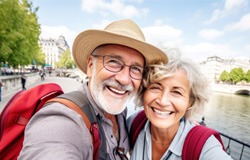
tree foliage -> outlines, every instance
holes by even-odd
[[[221,74],[219,80],[220,78],[220,81],[226,82],[230,80],[229,77],[229,73],[228,72],[224,70]]]
[[[37,54],[35,55],[34,60],[36,61],[36,65],[44,66],[45,64],[45,57],[46,57],[44,53],[43,53],[41,48],[39,48],[39,50]]]
[[[232,69],[229,73],[227,71],[223,71],[220,75],[220,76],[219,80],[223,82],[227,82],[228,84],[228,82],[232,84],[235,84],[241,81],[243,81],[250,82],[250,70],[248,70],[245,74],[242,68],[236,68]]]
[[[40,32],[40,25],[38,22],[36,13],[39,8],[32,9],[32,2],[28,2],[27,0],[0,0],[0,56],[0,60],[3,64],[7,62],[10,66],[17,67],[20,65],[22,66],[26,65],[31,64],[32,60],[37,59],[40,49],[38,44]]]
[[[245,75],[245,80],[248,82],[250,82],[250,70],[248,70]]]
[[[239,83],[242,79],[243,81],[244,76],[244,72],[242,68],[235,68],[231,70],[229,74],[230,75],[230,79],[235,85],[238,81]]]
[[[72,58],[71,57],[70,51],[68,50],[65,51],[61,54],[60,59],[56,64],[57,68],[62,68],[69,69],[74,68],[74,62]]]

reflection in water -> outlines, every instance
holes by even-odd
[[[250,120],[250,97],[248,96],[229,94],[217,93],[213,92],[213,96],[211,97],[211,101],[208,106],[205,107],[205,111],[204,113],[206,125],[210,127],[215,129],[225,134],[244,142],[248,144],[250,144],[250,128],[249,124]]]

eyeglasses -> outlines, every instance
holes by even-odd
[[[104,56],[100,55],[93,55],[91,56],[98,57],[103,57],[103,65],[105,69],[111,72],[116,73],[120,72],[124,67],[125,66],[129,67],[129,71],[130,77],[136,80],[141,80],[143,78],[144,68],[139,66],[133,65],[127,65],[121,60],[117,58],[107,55]]]

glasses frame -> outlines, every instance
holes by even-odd
[[[129,67],[129,74],[132,79],[138,80],[142,80],[144,76],[144,74],[146,71],[147,70],[143,67],[138,66],[134,65],[128,65],[124,63],[121,59],[114,57],[110,55],[91,55],[94,57],[98,58],[102,57],[104,59],[102,59],[103,61],[103,65],[105,69],[111,72],[116,73],[120,72],[124,67],[125,66]],[[120,69],[121,70],[116,71],[108,69],[106,65],[105,64],[105,57],[111,57],[118,60],[122,62],[123,64]],[[141,78],[134,78],[131,74],[131,67],[132,67],[135,66],[142,69],[142,73]]]

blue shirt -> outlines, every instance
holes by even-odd
[[[189,120],[185,120],[180,122],[180,125],[176,134],[172,142],[161,158],[161,160],[181,160],[183,144],[188,133],[194,126]],[[151,160],[152,158],[152,147],[151,138],[150,127],[150,123],[151,122],[147,121],[144,127],[138,136],[133,150],[131,154],[131,160]],[[217,160],[221,159],[226,160],[232,160],[232,158],[224,151],[223,150],[221,145],[219,141],[212,135],[213,136],[209,137],[202,149],[200,156],[200,159],[205,160]],[[135,113],[128,118],[127,121],[128,128],[130,129],[131,124],[137,113]]]

